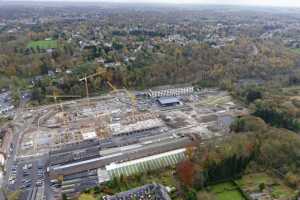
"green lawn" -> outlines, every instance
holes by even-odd
[[[221,193],[216,194],[216,196],[217,200],[244,200],[243,196],[241,195],[239,191],[235,190],[231,191],[228,191]]]
[[[300,48],[295,48],[291,49],[292,51],[296,53],[300,53]]]
[[[249,189],[250,190],[254,190],[258,188],[259,186],[259,184],[263,183],[267,185],[269,185],[273,183],[274,182],[272,178],[266,174],[264,173],[254,173],[256,174],[251,174],[243,176],[243,178],[237,181],[236,181],[240,187]]]
[[[232,183],[228,182],[227,183],[223,183],[212,186],[211,190],[209,191],[212,193],[216,196],[217,200],[244,200],[243,196],[242,195]]]
[[[272,187],[271,195],[273,198],[280,199],[290,199],[295,195],[295,191],[294,191],[290,188],[282,184],[277,185]]]
[[[293,197],[295,193],[292,189],[287,186],[280,180],[272,177],[267,174],[263,173],[254,173],[256,174],[251,174],[243,176],[243,178],[235,182],[244,190],[248,191],[252,191],[254,192],[259,190],[259,186],[262,182],[263,183],[269,188],[269,195],[277,199],[289,199]]]
[[[207,98],[200,101],[199,101],[198,105],[214,106],[217,105],[224,104],[230,101],[231,101],[231,97],[229,96],[216,96],[218,97],[212,96],[211,96],[207,97]]]
[[[40,40],[36,41],[32,41],[26,46],[29,48],[35,48],[35,50],[38,46],[41,50],[42,49],[57,48],[58,44],[57,40]]]

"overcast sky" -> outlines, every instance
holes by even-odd
[[[100,0],[98,1],[115,2],[136,2],[157,3],[166,3],[187,4],[194,4],[192,3],[199,4],[220,4],[241,5],[248,5],[269,6],[274,6],[295,7],[300,7],[300,0]],[[94,0],[92,1],[96,1],[98,0]],[[85,0],[80,0],[83,1]]]
[[[222,5],[226,4],[231,5],[245,5],[260,6],[291,7],[300,7],[300,0],[0,0],[0,2],[19,1],[71,1],[92,2],[111,2],[134,3],[138,2],[139,3],[161,3],[166,4],[164,3],[177,4],[215,4]]]

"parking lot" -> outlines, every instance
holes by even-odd
[[[45,160],[34,160],[30,162],[22,161],[14,162],[11,167],[11,172],[9,176],[8,177],[8,189],[12,191],[22,190],[22,199],[26,199],[27,196],[31,189],[32,190],[34,186],[38,187],[42,187],[44,185],[45,179]]]

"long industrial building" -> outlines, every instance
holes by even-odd
[[[91,140],[85,140],[80,143],[69,144],[64,147],[63,149],[55,150],[51,151],[49,155],[49,164],[52,165],[64,164],[67,163],[80,160],[85,160],[94,158],[99,156],[100,145],[99,140],[93,139]]]
[[[66,164],[50,165],[48,168],[48,172],[51,179],[56,179],[60,176],[70,175],[86,171],[104,167],[114,162],[127,161],[141,158],[174,150],[188,146],[193,143],[193,138],[186,136],[180,138],[174,139],[170,141],[145,145],[137,149],[129,150],[125,152],[115,153],[110,155],[102,156],[86,160],[71,162]]]
[[[160,169],[164,167],[171,166],[176,164],[186,158],[185,154],[186,148],[181,148],[183,149],[179,149],[150,156],[124,162],[120,163],[113,163],[109,164],[102,168],[96,170],[92,170],[65,176],[62,182],[62,192],[70,197],[77,196],[75,195],[83,189],[88,187],[92,187],[122,175],[127,176],[151,170]]]
[[[111,124],[111,128],[113,136],[119,135],[117,136],[124,135],[130,135],[140,133],[144,133],[142,132],[153,130],[163,126],[164,125],[162,121],[160,119],[156,118],[157,119],[149,119],[142,121],[138,121],[136,122],[131,124],[123,125],[121,123],[117,123]]]
[[[181,96],[188,95],[194,92],[194,87],[190,86],[191,87],[174,88],[167,89],[155,90],[149,90],[148,94],[151,98],[155,98],[167,96]]]
[[[138,159],[125,162],[121,163],[112,163],[106,166],[105,168],[107,172],[110,177],[117,177],[123,175],[128,176],[146,171],[157,169],[158,169],[172,165],[174,165],[181,161],[185,159],[185,153],[186,149],[184,147],[183,149],[179,149],[163,153],[150,156]]]

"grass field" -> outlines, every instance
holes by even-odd
[[[296,94],[300,93],[299,92],[300,86],[294,85],[296,86],[293,86],[282,88],[282,91],[285,93],[290,93],[291,95]]]
[[[237,181],[238,185],[242,188],[247,188],[247,190],[254,190],[258,189],[259,185],[259,184],[263,183],[267,185],[269,185],[273,183],[274,182],[273,179],[266,174],[264,173],[258,173],[254,174],[250,174],[245,176],[243,176],[243,178]]]
[[[292,52],[299,53],[300,55],[300,48],[295,48],[290,50],[294,51]]]
[[[237,181],[237,184],[244,190],[249,191],[253,191],[254,192],[259,190],[259,186],[262,182],[263,183],[268,187],[268,193],[272,198],[281,199],[290,199],[294,196],[295,192],[290,188],[284,184],[281,180],[272,177],[264,173],[256,173],[254,174],[250,174],[245,176],[241,179]]]
[[[242,195],[232,183],[228,182],[227,183],[223,183],[212,186],[210,193],[211,192],[216,195],[217,200],[244,200],[243,196]]]
[[[31,41],[27,46],[28,48],[32,48],[36,49],[38,46],[41,50],[42,49],[57,48],[58,44],[57,45],[57,40],[40,40],[36,41]]]
[[[227,96],[210,96],[207,98],[202,100],[198,103],[199,105],[212,106],[218,105],[222,104],[220,105],[230,102],[232,100],[231,97],[226,95]]]

